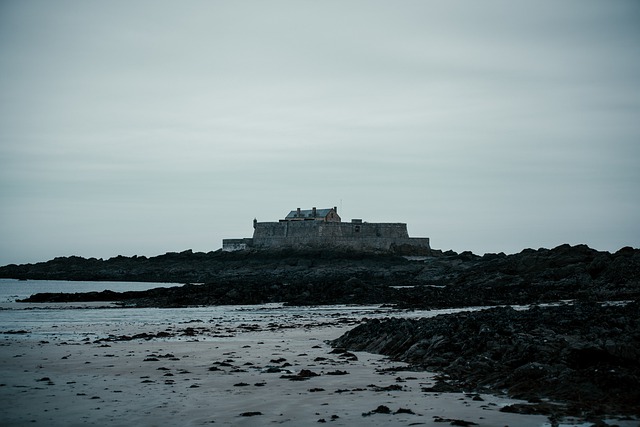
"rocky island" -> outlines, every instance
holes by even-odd
[[[551,249],[527,249],[513,255],[497,254],[475,255],[469,252],[458,253],[430,250],[430,255],[417,257],[335,250],[283,250],[196,253],[188,251],[152,257],[117,257],[106,260],[64,257],[41,263],[0,267],[0,278],[58,280],[175,282],[191,283],[180,287],[154,289],[140,292],[71,294],[40,294],[32,296],[27,302],[64,301],[119,301],[129,306],[156,306],[165,307],[228,304],[256,304],[272,302],[301,305],[328,304],[390,304],[404,308],[452,308],[459,307],[547,303],[565,300],[592,301],[623,301],[636,300],[640,292],[640,250],[627,247],[612,254],[595,250],[583,245],[564,245]]]

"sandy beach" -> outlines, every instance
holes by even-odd
[[[229,425],[236,426],[281,425],[302,426],[328,423],[338,426],[419,425],[540,426],[549,425],[547,417],[504,413],[498,409],[515,401],[492,396],[458,393],[434,393],[423,390],[433,385],[431,373],[405,371],[403,365],[373,354],[336,352],[325,341],[338,338],[359,320],[342,318],[329,322],[274,323],[270,317],[269,323],[237,324],[233,326],[186,320],[180,324],[116,324],[98,325],[86,324],[84,331],[76,324],[71,339],[63,324],[59,335],[54,334],[45,340],[33,340],[28,332],[3,333],[0,347],[0,401],[3,425],[106,425],[117,426],[140,425]]]

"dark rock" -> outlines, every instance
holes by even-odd
[[[514,398],[530,400],[550,399],[569,403],[574,414],[607,412],[634,415],[640,415],[640,316],[640,303],[632,302],[624,305],[606,305],[587,303],[549,307],[536,307],[523,311],[506,308],[499,308],[419,319],[399,319],[369,320],[331,343],[337,347],[378,353],[444,374],[433,386],[421,388],[426,392],[471,391],[501,393],[504,389]]]
[[[156,257],[117,257],[106,260],[86,259],[78,257],[58,258],[44,263],[0,266],[0,278],[72,280],[193,282],[206,284],[154,289],[136,292],[45,293],[31,296],[25,302],[40,302],[119,301],[126,306],[176,307],[227,304],[255,304],[278,302],[295,305],[334,304],[389,304],[410,308],[441,308],[486,305],[542,303],[569,299],[588,300],[632,300],[640,297],[640,249],[624,248],[613,254],[596,251],[584,245],[562,245],[552,249],[527,249],[512,255],[490,254],[480,257],[467,252],[460,253],[432,251],[432,255],[413,262],[397,255],[381,255],[350,252],[296,251],[228,253],[224,252],[196,253],[189,251],[167,254]],[[184,334],[197,333],[194,329],[186,329]]]
[[[374,414],[391,414],[391,410],[386,406],[384,405],[380,405],[375,409],[369,412],[361,414],[363,415],[361,416],[368,416]]]
[[[250,412],[245,412],[240,414],[239,416],[246,417],[256,416],[263,415],[261,412],[257,411],[252,411]]]
[[[350,372],[339,370],[334,370],[336,371],[331,371],[326,373],[326,375],[348,375],[349,373]]]
[[[434,416],[434,422],[438,423],[442,422],[442,423],[446,422],[454,426],[461,426],[463,427],[468,426],[477,425],[479,424],[473,422],[457,419],[442,418],[438,416]]]
[[[350,361],[357,361],[358,359],[356,355],[352,353],[348,352],[344,352],[338,356],[339,358],[344,359]]]
[[[554,414],[562,412],[562,408],[560,406],[548,403],[543,403],[523,404],[519,403],[503,406],[505,407],[500,408],[500,412],[521,414],[536,415],[543,415],[550,416]]]
[[[388,407],[384,405],[380,405],[373,411],[371,412],[386,414],[392,413]]]
[[[320,374],[318,374],[310,370],[304,369],[301,370],[301,371],[294,375],[283,375],[279,378],[288,379],[292,381],[303,381],[313,377],[320,376]]]
[[[371,384],[367,387],[374,389],[373,390],[378,392],[387,391],[400,391],[402,390],[402,386],[395,384],[387,386],[384,387]]]

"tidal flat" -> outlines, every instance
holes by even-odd
[[[320,307],[302,310],[269,305],[219,307],[212,311],[193,310],[195,316],[176,321],[168,310],[155,309],[156,319],[114,321],[114,310],[133,313],[134,309],[87,308],[64,309],[60,307],[23,310],[24,314],[47,317],[48,311],[63,313],[77,321],[33,324],[31,330],[3,331],[0,347],[0,398],[4,425],[122,425],[281,425],[302,426],[329,423],[336,426],[419,425],[542,426],[548,423],[547,416],[504,413],[500,409],[517,401],[500,397],[470,393],[437,393],[423,391],[434,384],[433,373],[406,370],[407,366],[382,356],[364,352],[337,351],[327,342],[340,336],[365,318],[384,317],[391,313],[377,307]],[[95,321],[98,313],[105,313],[105,322]],[[92,316],[86,324],[77,320],[86,315]]]

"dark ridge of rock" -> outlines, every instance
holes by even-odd
[[[517,304],[532,304],[565,300],[596,301],[631,300],[640,298],[640,249],[624,248],[613,254],[594,250],[583,245],[573,246],[563,245],[553,249],[527,249],[515,255],[489,254],[480,257],[469,252],[460,253],[432,251],[432,256],[409,260],[399,256],[336,251],[219,252],[201,253],[186,252],[165,254],[157,257],[116,257],[105,261],[75,257],[57,258],[49,262],[22,266],[11,265],[0,268],[0,277],[24,279],[157,281],[164,282],[203,282],[207,284],[118,293],[108,291],[79,294],[38,294],[24,301],[37,302],[122,301],[125,305],[166,307],[229,304],[256,304],[280,301],[292,305],[338,304],[390,304],[404,308],[445,308],[471,306]]]
[[[498,308],[419,319],[399,319],[369,320],[332,342],[333,346],[356,351],[367,351],[386,355],[441,374],[438,382],[455,390],[500,393],[506,391],[509,396],[534,402],[547,398],[567,403],[566,412],[572,415],[626,414],[640,416],[640,303],[632,302],[625,305],[604,305],[588,303],[550,307],[534,307],[529,310],[519,311],[509,308]]]
[[[321,276],[327,276],[322,270],[331,268],[344,271],[345,280],[358,275],[348,274],[360,272],[364,269],[376,269],[376,266],[389,267],[409,264],[406,259],[397,255],[364,253],[352,251],[322,251],[318,250],[300,251],[287,250],[277,251],[256,251],[224,252],[220,251],[205,253],[188,251],[177,253],[169,253],[153,257],[136,256],[130,257],[118,256],[106,260],[73,256],[56,258],[46,262],[18,265],[12,264],[0,267],[0,278],[44,280],[156,282],[177,283],[200,283],[216,281],[240,280],[245,277],[250,280],[263,275],[267,277],[298,276],[311,275],[318,270]]]
[[[249,412],[245,412],[240,414],[239,416],[245,417],[249,417],[263,415],[262,412],[256,411],[251,411]]]

